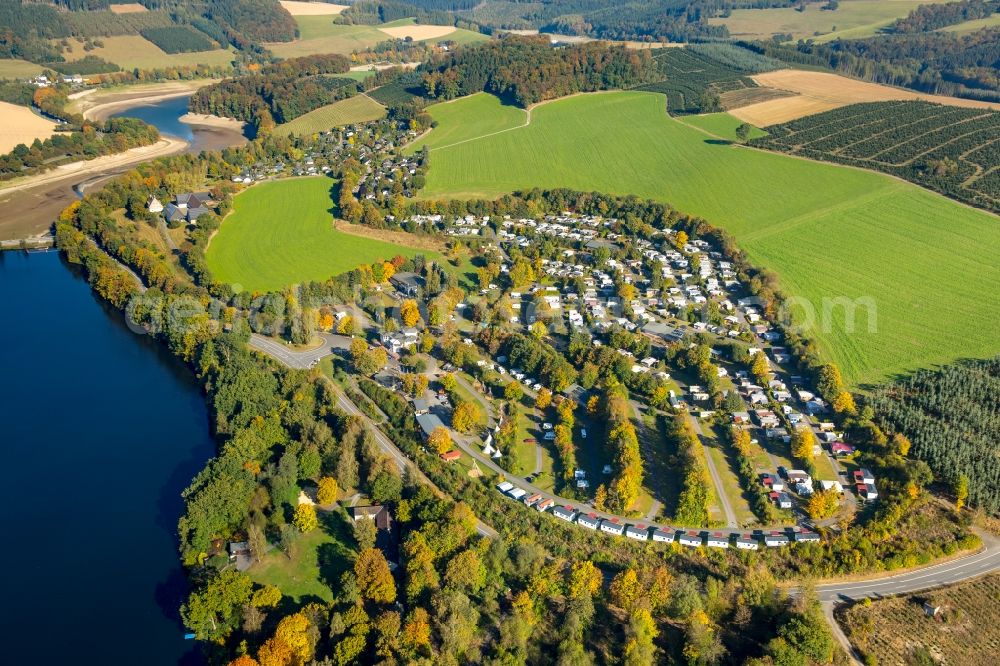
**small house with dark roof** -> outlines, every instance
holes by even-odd
[[[764,544],[768,547],[776,547],[787,546],[789,543],[789,538],[786,534],[778,532],[772,532],[772,533],[764,535]]]
[[[673,534],[658,528],[653,530],[652,537],[653,541],[662,542],[673,542],[674,538]]]
[[[811,531],[800,531],[794,533],[794,539],[796,543],[816,542],[820,542],[820,535]]]
[[[389,508],[383,505],[372,505],[370,506],[357,506],[348,508],[348,513],[354,522],[364,519],[369,519],[374,521],[377,530],[376,537],[376,546],[381,550],[393,569],[397,566],[399,560],[397,530],[396,525]]]
[[[586,515],[582,514],[577,518],[577,523],[583,527],[588,529],[595,530],[598,528],[600,521],[595,514],[591,513]]]
[[[701,534],[693,531],[689,531],[680,534],[677,541],[682,545],[689,547],[699,547],[703,545],[703,540]]]
[[[759,546],[758,542],[750,534],[740,534],[735,540],[736,548],[742,550],[757,550]]]
[[[560,519],[570,522],[574,519],[576,512],[570,506],[557,506],[552,509],[553,515]]]
[[[418,296],[424,285],[424,281],[422,277],[412,272],[397,272],[389,280],[395,289],[407,296],[413,297]]]
[[[718,548],[722,548],[724,549],[729,547],[729,540],[727,536],[720,532],[710,533],[706,538],[706,545],[709,547]]]
[[[600,530],[606,533],[618,536],[622,535],[625,529],[623,525],[617,522],[617,519],[605,519],[601,521]]]
[[[644,525],[630,525],[625,530],[625,536],[632,539],[646,541],[649,539],[649,529]]]

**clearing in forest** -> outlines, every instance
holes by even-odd
[[[257,184],[236,196],[233,202],[233,211],[224,221],[205,254],[215,279],[253,291],[266,291],[279,289],[290,284],[308,281],[321,281],[353,269],[362,264],[391,259],[397,255],[411,257],[420,254],[436,258],[441,255],[429,251],[335,231],[333,221],[331,190],[336,182],[324,176],[281,180]]]
[[[1000,104],[960,98],[927,94],[853,79],[831,73],[785,69],[753,75],[753,80],[760,86],[789,92],[797,95],[762,102],[730,110],[731,114],[751,124],[761,127],[786,122],[855,103],[894,100],[921,100],[959,107],[1000,109]]]
[[[802,298],[815,316],[805,332],[816,339],[822,357],[836,361],[853,385],[884,380],[898,373],[964,357],[982,357],[996,353],[996,331],[1000,293],[988,286],[1000,283],[1000,228],[996,216],[964,206],[912,184],[867,171],[830,165],[727,144],[666,115],[663,95],[639,92],[615,92],[566,98],[534,107],[528,125],[512,129],[501,104],[493,104],[492,122],[479,95],[427,109],[440,124],[423,141],[432,148],[424,198],[493,197],[519,189],[563,187],[655,198],[730,231],[756,264],[775,271],[786,293]],[[454,125],[466,122],[509,129],[476,139]],[[449,134],[447,141],[437,142],[434,133]]]

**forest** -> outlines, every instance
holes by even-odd
[[[630,50],[597,42],[554,48],[546,37],[506,35],[502,38],[476,46],[460,48],[436,58],[425,67],[424,86],[426,96],[433,99],[452,99],[481,91],[487,91],[522,107],[570,94],[613,88],[628,88],[655,79],[657,67],[648,52]]]
[[[826,68],[865,80],[909,88],[929,93],[1000,102],[1000,72],[997,64],[1000,60],[1000,29],[990,28],[966,34],[943,32],[928,32],[908,34],[890,34],[864,39],[839,40],[823,44],[803,40],[791,45],[774,42],[738,42],[743,46],[785,62]]]
[[[140,34],[149,41],[154,43],[162,50],[167,53],[197,52],[211,50],[218,46],[206,37],[204,33],[195,30],[187,26],[170,26],[159,28],[150,28],[142,30]]]
[[[319,107],[355,95],[360,90],[358,82],[329,75],[349,72],[350,62],[346,57],[338,55],[317,55],[290,59],[266,66],[256,73],[229,79],[200,89],[192,96],[189,104],[192,112],[211,114],[235,118],[252,124],[259,130],[269,131],[275,124],[287,122]]]
[[[935,370],[923,370],[895,383],[880,387],[869,396],[866,402],[874,411],[876,420],[887,429],[902,433],[912,442],[911,453],[928,464],[939,480],[949,485],[957,500],[993,514],[1000,512],[1000,460],[996,434],[1000,429],[1000,357],[992,359],[955,364]]]
[[[956,2],[921,5],[912,10],[909,15],[896,21],[890,28],[893,33],[918,33],[931,31],[951,25],[977,19],[985,18],[1000,10],[1000,3],[996,0],[963,0]]]
[[[769,135],[750,142],[755,146],[822,160],[870,168],[907,179],[961,201],[995,212],[1000,212],[1000,178],[996,176],[1000,158],[1000,150],[995,139],[1000,131],[1000,112],[938,105],[926,102],[899,101],[856,104],[768,128]]]

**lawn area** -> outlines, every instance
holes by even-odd
[[[355,268],[360,264],[389,259],[398,254],[408,257],[423,254],[431,258],[439,258],[437,253],[336,231],[333,227],[331,188],[335,182],[325,177],[309,177],[260,183],[234,197],[234,207],[211,242],[206,254],[207,262],[216,279],[254,291],[276,290],[293,283],[323,280]]]
[[[44,69],[42,66],[24,60],[16,59],[0,59],[0,79],[29,78],[41,73]]]
[[[69,41],[70,49],[63,54],[67,61],[77,60],[89,55],[100,57],[119,66],[123,69],[149,69],[193,65],[229,65],[235,57],[232,51],[220,49],[200,52],[169,54],[163,51],[153,43],[138,35],[126,35],[100,38],[104,45],[85,53],[83,45],[73,40]]]
[[[353,97],[320,107],[276,128],[275,132],[291,134],[311,134],[330,129],[334,127],[374,120],[384,117],[387,111],[384,107],[365,95],[360,94]]]
[[[874,35],[898,18],[904,17],[917,6],[946,0],[842,0],[835,11],[821,9],[824,3],[813,3],[805,5],[804,11],[800,12],[793,7],[758,9],[734,9],[730,17],[708,19],[711,25],[725,25],[734,38],[747,39],[766,39],[775,34],[791,34],[793,39],[812,38],[818,33],[822,35],[817,41],[827,41],[838,38],[860,38]]]
[[[727,113],[720,112],[701,115],[684,116],[682,122],[728,140],[737,142],[736,128],[741,125],[742,121]],[[766,136],[767,132],[751,125],[750,139]]]
[[[736,472],[735,460],[731,460],[726,449],[726,443],[720,438],[721,428],[711,428],[706,425],[704,429],[705,435],[702,439],[706,453],[712,460],[722,483],[722,490],[725,494],[740,526],[746,526],[757,522],[756,518],[750,508],[748,498],[743,490]]]
[[[796,314],[824,358],[835,360],[851,385],[882,381],[899,373],[965,357],[984,357],[997,352],[996,327],[1000,293],[990,286],[1000,283],[1000,225],[994,215],[962,206],[919,187],[878,174],[724,144],[665,115],[664,96],[640,91],[573,96],[534,108],[530,125],[475,140],[453,124],[465,122],[497,127],[505,121],[483,119],[485,102],[477,96],[428,109],[441,124],[425,138],[435,143],[434,133],[446,133],[465,142],[434,148],[424,198],[489,197],[531,187],[564,187],[652,197],[729,230],[755,263],[775,271],[786,293],[797,297]],[[859,303],[853,323],[842,301]],[[507,114],[495,104],[493,115]]]
[[[340,574],[351,566],[354,558],[354,551],[348,543],[353,544],[349,525],[338,510],[330,512],[319,511],[320,528],[300,536],[296,546],[294,559],[289,559],[285,553],[276,548],[268,552],[260,563],[255,563],[247,572],[252,580],[263,585],[274,585],[298,604],[321,600],[328,603],[333,601],[332,585],[338,585]]]

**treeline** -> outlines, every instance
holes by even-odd
[[[51,6],[31,3],[27,5],[12,1],[0,2],[0,58],[19,58],[36,62],[45,62],[62,60],[62,56],[47,40],[70,36],[69,31],[60,17],[60,13]]]
[[[790,63],[818,66],[870,81],[905,87],[930,93],[1000,102],[1000,73],[997,68],[1000,57],[1000,29],[992,28],[965,34],[938,32],[887,35],[864,39],[840,40],[823,44],[803,40],[794,45],[771,42],[740,43],[760,53]]]
[[[709,489],[712,484],[708,474],[703,447],[686,414],[677,414],[669,418],[667,425],[668,429],[666,435],[675,445],[683,479],[677,506],[673,520],[680,525],[694,527],[704,527],[709,525]]]
[[[283,42],[292,41],[297,34],[297,26],[290,14],[282,8],[278,0],[206,0],[207,10],[204,15],[229,31],[233,37],[238,36],[255,43],[268,42]],[[238,40],[233,40],[235,46]]]
[[[893,33],[917,33],[930,31],[971,20],[986,18],[1000,10],[1000,3],[996,0],[962,0],[958,2],[953,2],[937,4],[919,5],[905,17],[897,20],[890,28]]]
[[[425,93],[430,98],[451,99],[481,91],[489,92],[523,106],[570,94],[604,89],[633,87],[655,79],[657,68],[648,52],[631,50],[598,42],[587,43],[555,49],[545,36],[507,36],[475,46],[460,48],[435,60],[428,65],[424,80]]]
[[[412,17],[421,23],[436,25],[456,25],[456,27],[477,29],[475,25],[462,20],[452,12],[472,9],[478,4],[478,0],[463,0],[438,2],[434,0],[418,0],[414,2],[404,2],[392,0],[363,0],[353,3],[337,17],[337,22],[351,24],[375,25]]]
[[[595,506],[621,514],[629,509],[639,497],[644,476],[643,463],[637,433],[631,419],[633,414],[627,390],[624,386],[612,380],[605,383],[601,405],[599,409],[605,423],[605,447],[607,455],[613,462],[612,476],[604,491],[605,485],[598,488],[595,500]]]
[[[262,68],[256,73],[233,78],[199,89],[191,98],[189,105],[192,112],[211,114],[235,118],[253,124],[259,132],[268,132],[275,124],[286,122],[326,104],[353,96],[359,91],[359,84],[351,79],[331,77],[327,75],[349,72],[351,62],[342,55],[316,55],[285,60]]]
[[[912,443],[911,454],[928,463],[938,479],[955,489],[965,483],[967,497],[959,498],[973,506],[994,514],[1000,512],[1000,453],[996,435],[1000,429],[1000,357],[987,360],[953,364],[937,370],[920,370],[904,380],[875,389],[865,401],[875,412],[876,420],[885,428],[903,433]]]

